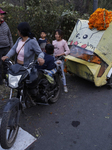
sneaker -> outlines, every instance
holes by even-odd
[[[68,90],[67,86],[64,86],[64,92],[67,93],[68,91]]]

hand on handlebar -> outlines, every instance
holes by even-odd
[[[0,59],[3,61],[4,61],[8,58],[10,58],[8,56],[4,56]]]

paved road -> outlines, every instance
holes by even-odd
[[[107,89],[107,85],[99,88],[94,86],[94,84],[86,80],[82,79],[78,77],[67,75],[67,81],[69,93],[62,93],[61,97],[57,103],[47,106],[38,106],[30,108],[25,111],[26,114],[21,116],[21,127],[30,133],[38,139],[34,142],[31,146],[26,149],[29,150],[112,150],[112,90]]]

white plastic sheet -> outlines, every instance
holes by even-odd
[[[30,134],[21,128],[19,128],[18,134],[16,140],[14,144],[9,150],[24,150],[29,146],[35,141],[36,141],[36,138],[34,137]],[[0,150],[5,150],[1,147],[0,145]],[[1,123],[1,118],[0,120],[0,125]]]

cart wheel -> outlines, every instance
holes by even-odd
[[[111,89],[112,87],[112,73],[110,77],[108,80],[108,84]]]

